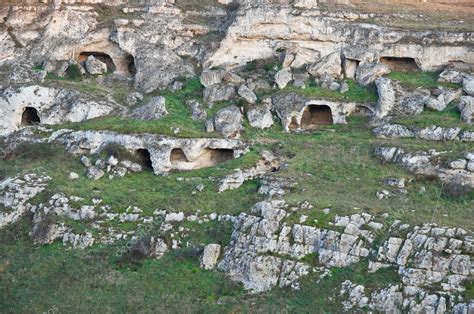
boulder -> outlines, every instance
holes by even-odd
[[[165,216],[165,221],[168,222],[179,222],[183,221],[185,217],[183,212],[178,212],[180,213],[170,213]]]
[[[339,90],[341,94],[342,93],[343,94],[349,91],[349,86],[347,82],[345,81],[343,81]]]
[[[339,78],[342,72],[342,64],[340,52],[336,51],[322,58],[317,62],[307,67],[307,72],[316,77],[320,77],[325,74],[329,75],[334,78]]]
[[[236,85],[240,85],[246,82],[245,81],[243,78],[236,74],[231,72],[226,72],[223,78],[223,81],[230,84]]]
[[[69,179],[71,180],[75,180],[79,178],[79,175],[75,172],[70,172],[68,176]]]
[[[273,120],[273,116],[270,110],[267,106],[254,106],[249,109],[247,113],[247,117],[249,121],[250,126],[254,127],[255,128],[263,129],[268,128],[272,126],[274,122]]]
[[[209,87],[217,84],[221,84],[223,80],[226,73],[224,70],[206,70],[202,72],[200,79],[201,84],[205,87]]]
[[[470,96],[474,96],[474,76],[467,76],[469,77],[465,77],[462,82],[463,86],[463,90]]]
[[[381,119],[387,116],[391,111],[395,104],[395,91],[392,84],[392,80],[385,78],[378,78],[375,82],[377,88],[378,98],[377,103],[375,108],[374,117],[377,119]]]
[[[255,104],[256,100],[257,102],[257,97],[253,91],[249,89],[246,85],[241,85],[239,89],[238,90],[238,94],[243,98],[250,104]]]
[[[158,89],[166,89],[175,81],[181,77],[189,77],[194,76],[194,67],[190,61],[180,57],[177,53],[165,45],[148,44],[141,41],[137,42],[137,37],[135,32],[131,32],[131,43],[135,42],[141,48],[136,50],[136,55],[134,55],[137,72],[135,76],[135,87],[145,93],[150,93]],[[134,48],[129,48],[134,50]]]
[[[449,168],[454,169],[465,169],[467,165],[467,161],[464,159],[457,159],[459,160],[454,160],[450,162],[449,163]]]
[[[382,76],[391,72],[389,68],[385,65],[379,62],[361,62],[357,68],[356,75],[356,79],[359,84],[365,86],[370,84],[374,82],[378,78]]]
[[[397,124],[383,124],[383,125],[376,127],[373,131],[374,134],[379,138],[409,138],[414,137],[414,133],[410,129],[405,126]]]
[[[81,163],[86,167],[91,167],[92,165],[92,163],[90,159],[86,156],[82,156],[80,159]]]
[[[458,107],[461,113],[461,116],[464,122],[468,124],[473,124],[474,122],[474,97],[470,96],[461,96],[460,99]]]
[[[437,126],[431,126],[433,127],[429,127],[418,130],[415,135],[418,138],[428,140],[442,141],[443,140],[455,140],[458,136],[460,134],[461,128],[458,127],[454,128],[445,128]]]
[[[192,114],[191,118],[196,121],[202,121],[206,120],[207,116],[207,113],[200,102],[194,99],[192,100],[188,100],[186,103],[187,107],[191,110],[191,114]]]
[[[90,179],[94,180],[98,180],[102,178],[105,174],[106,173],[102,170],[96,167],[89,167],[87,170],[87,177]]]
[[[87,59],[85,63],[86,68],[89,73],[93,75],[98,75],[102,74],[107,73],[107,65],[103,62],[97,59],[93,56],[92,55],[87,58]]]
[[[234,105],[227,107],[222,109],[217,112],[214,118],[214,126],[215,130],[221,133],[224,137],[229,138],[235,138],[239,137],[239,133],[242,128],[243,117],[240,108]]]
[[[449,68],[447,68],[440,73],[438,80],[438,82],[445,83],[458,83],[456,84],[462,83],[463,79],[463,75],[459,72],[453,69]]]
[[[425,106],[430,109],[436,111],[443,111],[449,103],[450,103],[461,96],[461,91],[459,90],[451,90],[443,89],[439,91],[439,94],[431,97],[425,102]]]
[[[284,68],[282,69],[276,73],[275,78],[275,82],[278,86],[281,89],[285,88],[292,80],[293,78],[292,73],[290,68]]]
[[[236,93],[235,94],[235,89],[233,86],[227,85],[217,84],[219,85],[213,85],[209,87],[206,87],[203,92],[204,101],[210,105],[211,105],[215,102],[220,101],[226,101],[231,99],[235,97]]]
[[[201,264],[200,262],[201,268],[202,268],[206,270],[210,270],[214,268],[217,264],[218,259],[220,254],[221,246],[217,244],[209,244],[205,246],[203,254],[201,260]]]
[[[142,94],[138,92],[133,92],[126,95],[124,100],[125,104],[131,107],[134,106],[143,100],[143,94]]]
[[[131,116],[132,118],[144,121],[148,121],[157,120],[162,118],[168,114],[168,112],[165,106],[166,100],[163,96],[158,96],[153,98],[146,104],[139,107],[132,111]]]

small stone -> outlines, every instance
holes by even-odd
[[[107,164],[112,165],[110,166],[115,166],[117,165],[119,161],[118,160],[115,156],[111,155],[107,160]]]
[[[299,223],[303,223],[307,221],[308,217],[309,216],[304,215],[301,215],[299,219]]]
[[[239,89],[238,90],[238,94],[243,98],[250,104],[255,104],[256,100],[257,102],[257,97],[253,91],[249,89],[246,85],[241,85]]]
[[[467,161],[464,159],[458,159],[460,160],[455,160],[450,162],[449,165],[450,168],[453,169],[465,169],[467,164]]]
[[[86,156],[82,156],[80,160],[82,164],[86,167],[91,167],[92,165],[92,163],[90,159]]]
[[[205,269],[206,270],[210,270],[214,268],[216,266],[218,258],[219,258],[221,246],[217,244],[210,244],[205,246],[203,254],[201,260],[201,268]]]
[[[285,68],[276,73],[275,77],[275,81],[279,88],[280,89],[284,89],[291,81],[293,79],[291,70],[289,68]]]
[[[198,192],[202,192],[204,189],[204,185],[203,184],[199,184],[195,187]]]
[[[474,172],[474,161],[469,161],[467,164],[466,169],[472,172]]]
[[[99,169],[96,167],[89,167],[87,170],[87,177],[90,179],[94,180],[98,180],[104,176],[105,174],[105,172],[103,170]]]
[[[340,89],[339,88],[340,93],[344,94],[345,93],[349,91],[349,86],[347,82],[345,81],[343,82],[342,83]]]
[[[173,91],[177,91],[182,90],[182,89],[184,85],[182,82],[176,81],[172,84],[171,89]]]
[[[334,82],[330,84],[329,87],[330,90],[335,91],[340,90],[341,86],[339,83],[335,82]]]
[[[327,215],[328,214],[330,213],[330,208],[324,208],[323,211],[323,213]]]
[[[170,213],[166,215],[165,220],[167,222],[180,222],[184,220],[184,213],[182,212],[178,212],[180,213]]]
[[[70,180],[75,180],[79,178],[79,175],[75,172],[70,172],[68,177],[69,177]]]

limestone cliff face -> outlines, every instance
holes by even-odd
[[[320,10],[315,0],[281,1],[258,1],[240,0],[238,4],[224,5],[218,2],[190,7],[172,0],[156,0],[130,1],[77,0],[57,1],[31,1],[27,4],[7,4],[0,8],[0,63],[27,62],[41,66],[49,72],[57,72],[60,76],[68,66],[64,63],[72,59],[81,62],[89,55],[96,53],[110,57],[115,72],[133,77],[137,88],[145,92],[166,88],[177,78],[194,75],[196,66],[208,68],[220,66],[233,67],[257,59],[274,57],[278,51],[284,50],[295,57],[290,66],[295,69],[314,62],[332,53],[339,53],[347,62],[358,63],[394,58],[412,61],[422,70],[436,70],[452,62],[469,66],[474,64],[474,36],[472,32],[415,31],[388,28],[368,23],[372,15],[346,12],[337,14]]]
[[[276,5],[271,3],[257,5],[251,2],[242,6],[235,21],[228,30],[226,38],[221,42],[221,46],[207,61],[208,66],[217,66],[225,64],[241,64],[260,58],[273,56],[277,50],[283,49],[297,55],[293,67],[299,67],[304,64],[314,62],[322,57],[334,52],[339,52],[348,59],[353,59],[359,61],[373,61],[382,57],[413,58],[422,70],[435,70],[452,61],[468,63],[474,63],[473,45],[474,37],[471,32],[459,33],[436,31],[416,31],[396,30],[365,23],[363,15],[342,16],[338,17],[324,16],[319,10],[298,8],[285,4]]]

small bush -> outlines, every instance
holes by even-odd
[[[74,64],[70,64],[66,71],[66,75],[68,79],[73,80],[80,80],[82,77],[82,75],[78,65]]]
[[[46,160],[56,155],[56,150],[52,146],[41,143],[30,144],[28,143],[22,143],[16,147],[16,149],[6,154],[3,159],[6,160],[22,159],[30,161]]]
[[[453,182],[445,185],[444,186],[442,190],[442,194],[444,197],[457,198],[467,197],[469,195],[473,192],[472,188],[466,185],[464,185],[457,183]]]

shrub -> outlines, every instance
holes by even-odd
[[[66,71],[67,78],[71,80],[80,80],[82,77],[82,75],[78,65],[74,64],[70,64]]]
[[[453,198],[459,198],[466,197],[471,194],[474,191],[471,187],[454,182],[452,182],[443,186],[442,193],[443,196]]]

